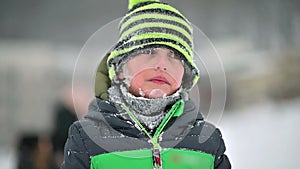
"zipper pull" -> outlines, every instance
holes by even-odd
[[[159,147],[155,148],[152,149],[153,164],[153,168],[156,169],[162,169],[162,165],[161,152],[161,148]]]
[[[152,140],[151,138],[153,146],[152,151],[153,167],[155,169],[162,169],[162,165],[161,152],[161,148],[158,142],[158,138],[156,137],[155,136]]]

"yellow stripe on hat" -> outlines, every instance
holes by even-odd
[[[174,21],[179,23],[183,25],[191,32],[192,32],[192,27],[190,26],[188,21],[184,20],[181,18],[175,16],[160,14],[152,14],[144,13],[146,14],[135,15],[137,16],[132,16],[131,18],[121,25],[120,26],[120,32],[122,32],[124,28],[126,28],[130,23],[147,18],[162,19],[164,19]]]
[[[128,5],[128,9],[131,10],[135,5],[146,2],[161,2],[158,0],[129,0]]]
[[[189,44],[188,44],[182,39],[180,37],[165,33],[151,32],[149,33],[142,34],[140,35],[134,36],[127,42],[133,41],[145,39],[150,38],[163,38],[173,40],[181,44],[186,47],[187,51],[190,53],[192,53],[192,49],[190,48]]]
[[[129,29],[122,34],[121,39],[122,39],[129,35],[130,34],[135,31],[140,30],[147,28],[156,27],[164,28],[168,28],[179,32],[183,35],[192,43],[192,40],[191,35],[182,28],[181,27],[170,24],[164,23],[165,24],[159,23],[141,23],[143,24],[139,24]],[[175,36],[177,35],[172,35]]]
[[[187,20],[178,10],[166,4],[157,3],[153,3],[153,4],[146,5],[138,8],[126,14],[120,22],[120,23],[124,22],[122,21],[128,17],[131,17],[134,13],[145,10],[151,9],[155,10],[160,9],[171,11],[179,15],[185,19],[186,20]]]

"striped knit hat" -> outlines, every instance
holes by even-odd
[[[120,37],[119,41],[110,52],[107,60],[109,71],[109,76],[112,81],[115,77],[116,73],[120,64],[125,62],[140,50],[147,48],[164,47],[175,51],[179,53],[184,63],[185,72],[183,78],[182,85],[183,89],[189,90],[197,83],[199,76],[199,72],[193,59],[193,50],[192,27],[189,21],[176,9],[169,5],[158,0],[129,0],[129,10],[120,22],[119,29],[120,33]]]

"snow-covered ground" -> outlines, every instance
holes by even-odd
[[[263,102],[250,108],[239,110],[239,112],[226,112],[219,126],[221,128],[227,147],[227,153],[230,159],[234,169],[293,169],[300,168],[299,154],[300,150],[300,103],[300,99],[281,103]],[[0,148],[0,169],[15,169],[15,157],[12,149],[4,148]]]
[[[233,168],[238,169],[293,169],[300,168],[299,154],[300,150],[300,103],[300,99],[282,103],[270,103],[265,102],[247,109],[240,111],[242,112],[231,114],[227,113],[222,120],[221,124],[220,124],[227,147],[227,153],[231,161]]]

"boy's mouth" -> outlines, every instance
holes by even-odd
[[[152,77],[149,81],[150,81],[156,84],[161,85],[167,84],[170,85],[170,83],[165,77],[161,76],[154,76],[156,77]]]

